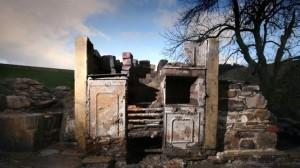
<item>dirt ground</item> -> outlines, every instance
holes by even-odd
[[[72,145],[69,146],[67,145],[56,144],[37,152],[21,152],[1,153],[0,156],[0,168],[76,168],[80,167],[81,161],[84,154],[77,149]]]
[[[201,167],[208,168],[300,168],[300,152],[293,151],[289,155],[296,159],[277,156],[278,157],[251,158],[240,160],[229,160],[218,162],[212,160],[192,161],[184,161],[181,159],[175,158],[171,159],[159,154],[148,155],[138,163],[127,165],[119,161],[115,161],[110,158],[102,156],[89,156],[79,150],[76,146],[68,144],[55,144],[45,149],[35,152],[20,152],[8,153],[0,152],[0,168],[107,168],[112,167],[123,168],[121,167],[128,168],[197,168]]]

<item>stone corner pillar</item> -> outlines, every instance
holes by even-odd
[[[205,118],[206,116],[205,123],[205,129],[204,148],[208,150],[215,150],[217,145],[217,134],[218,112],[218,87],[219,65],[219,43],[218,39],[210,39],[208,40],[207,65],[207,75],[206,73],[207,87],[206,111]]]
[[[88,57],[88,46],[90,42],[87,36],[81,36],[76,38],[75,43],[75,58],[74,79],[74,95],[75,109],[74,107],[75,113],[75,136],[78,143],[81,149],[85,149],[86,147],[86,140],[85,136],[86,124],[86,115],[87,109],[86,104],[87,84],[86,86],[87,81],[88,69],[87,65]]]

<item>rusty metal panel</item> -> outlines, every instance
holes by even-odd
[[[89,136],[93,139],[100,137],[120,138],[125,137],[126,127],[125,109],[126,85],[126,80],[119,77],[115,79],[111,78],[95,80],[88,80],[89,97],[88,110],[89,108],[88,114],[88,118]]]
[[[203,140],[203,117],[204,109],[202,108],[198,108],[191,106],[182,107],[177,107],[171,106],[173,107],[165,107],[164,112],[164,130],[165,132],[164,137],[164,145],[165,147],[169,146],[176,147],[182,149],[186,149],[196,144],[201,144]]]

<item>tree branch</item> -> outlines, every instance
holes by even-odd
[[[247,47],[242,38],[240,30],[240,18],[239,5],[237,0],[232,0],[233,2],[233,12],[235,16],[235,33],[238,45],[239,45],[243,54],[244,58],[249,65],[250,66],[254,67],[256,63],[251,57],[248,47]]]
[[[283,35],[281,35],[280,39],[280,43],[275,56],[274,66],[274,70],[273,71],[275,76],[277,74],[280,68],[280,64],[283,56],[284,55],[284,51],[286,46],[286,44],[293,31],[293,27],[295,23],[295,12],[294,10],[291,21],[290,22],[284,31]]]

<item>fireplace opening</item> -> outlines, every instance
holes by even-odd
[[[193,85],[197,78],[195,77],[191,77],[173,76],[167,76],[166,79],[166,91],[165,95],[166,100],[166,104],[191,104],[190,98],[191,96],[191,89]]]

